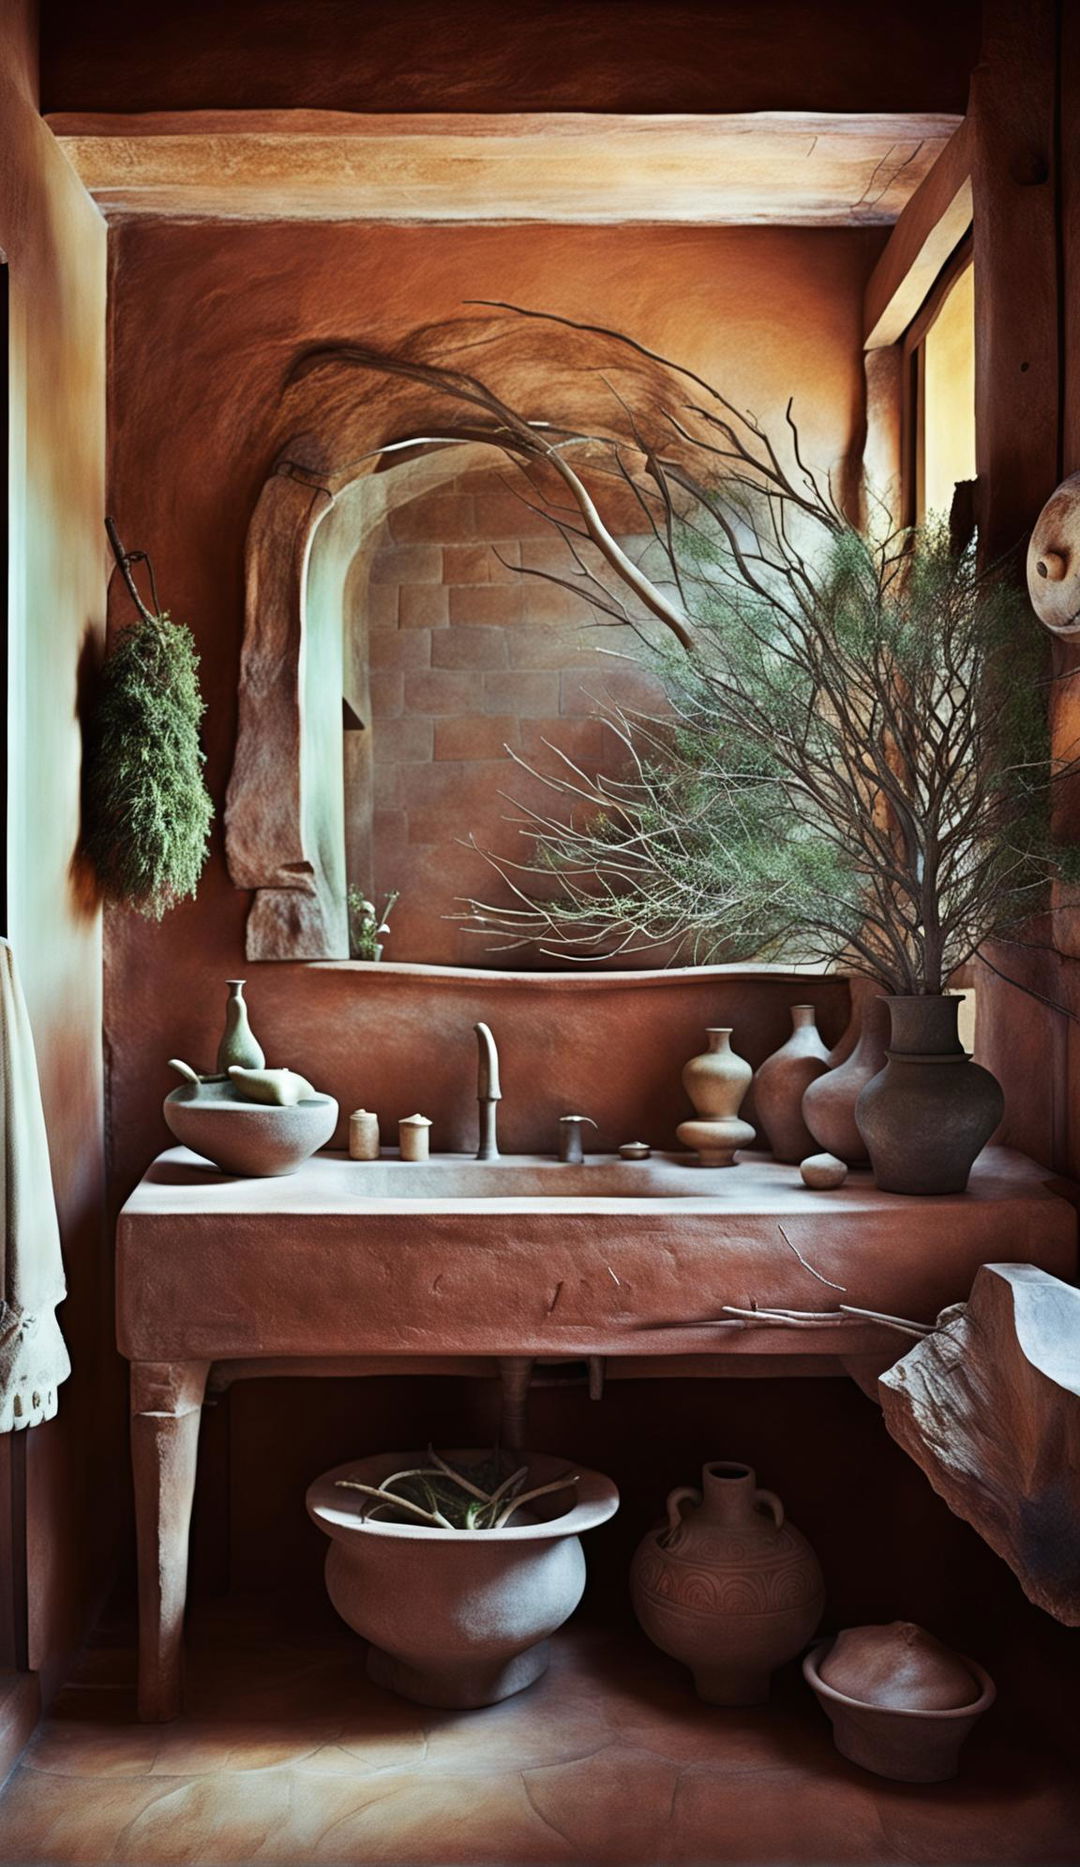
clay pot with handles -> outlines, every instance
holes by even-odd
[[[717,1705],[752,1705],[768,1699],[771,1672],[801,1651],[817,1629],[824,1607],[824,1584],[818,1561],[805,1537],[786,1520],[782,1502],[773,1492],[757,1488],[754,1471],[743,1463],[711,1462],[702,1468],[702,1488],[678,1487],[668,1495],[666,1523],[653,1528],[638,1547],[631,1569],[631,1593],[637,1618],[649,1638],[662,1650],[691,1667],[699,1697]]]

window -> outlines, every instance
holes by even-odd
[[[929,514],[949,516],[956,484],[975,479],[975,355],[974,276],[969,245],[948,266],[908,331],[905,343],[908,388],[907,455],[908,517],[918,523]]]

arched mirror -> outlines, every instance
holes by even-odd
[[[237,885],[256,890],[246,936],[249,958],[344,958],[350,956],[349,901],[396,898],[384,952],[396,962],[483,966],[553,966],[534,948],[501,954],[492,937],[463,926],[466,900],[510,901],[510,888],[480,852],[520,858],[522,810],[551,811],[544,784],[516,763],[569,759],[588,776],[621,768],[619,741],[595,715],[604,700],[652,711],[664,705],[660,684],[632,655],[641,645],[631,628],[600,622],[584,597],[537,573],[547,571],[574,582],[575,563],[560,535],[530,500],[528,485],[491,445],[465,443],[391,451],[346,483],[323,483],[288,466],[267,481],[252,522],[247,553],[247,621],[240,693],[240,730],[227,819],[230,870]],[[605,521],[631,553],[648,548],[641,512],[631,494],[617,490],[605,499]]]

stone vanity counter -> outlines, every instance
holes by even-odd
[[[1011,1150],[988,1148],[977,1164],[966,1195],[909,1199],[877,1191],[868,1172],[853,1172],[840,1190],[810,1192],[796,1170],[750,1154],[731,1170],[703,1170],[679,1156],[657,1156],[640,1166],[591,1158],[582,1169],[524,1157],[480,1164],[456,1156],[433,1160],[429,1187],[390,1197],[400,1162],[358,1163],[336,1154],[317,1155],[287,1179],[227,1179],[179,1147],[158,1158],[125,1206],[118,1225],[118,1321],[120,1350],[133,1361],[309,1356],[531,1356],[849,1353],[865,1347],[866,1326],[850,1320],[810,1333],[721,1322],[723,1304],[829,1311],[842,1302],[925,1321],[968,1294],[977,1267],[986,1261],[1029,1262],[1069,1280],[1076,1270],[1077,1215],[1046,1170]],[[442,1163],[467,1168],[490,1193],[483,1197],[446,1197],[436,1190]],[[504,1191],[525,1168],[545,1186],[529,1196]],[[615,1169],[618,1194],[578,1192]],[[796,1252],[834,1285],[831,1289],[802,1266]],[[622,1185],[651,1189],[645,1197],[622,1196]]]
[[[634,1165],[598,1156],[577,1167],[532,1156],[480,1164],[466,1156],[436,1157],[425,1166],[317,1154],[292,1176],[264,1179],[230,1179],[180,1147],[157,1159],[123,1209],[118,1226],[118,1340],[129,1360],[140,1599],[139,1706],[144,1719],[168,1719],[178,1712],[189,1528],[197,1465],[200,1410],[206,1390],[252,1374],[366,1373],[453,1364],[475,1373],[496,1366],[503,1384],[505,1443],[523,1444],[529,1371],[536,1358],[602,1358],[606,1366],[746,1374],[849,1372],[870,1390],[907,1339],[882,1323],[852,1317],[794,1329],[721,1318],[724,1303],[833,1311],[840,1301],[929,1322],[945,1304],[966,1298],[978,1266],[987,1261],[1028,1262],[1068,1279],[1076,1266],[1076,1212],[1037,1165],[1005,1149],[984,1152],[965,1195],[925,1200],[882,1194],[862,1172],[833,1192],[809,1192],[793,1168],[751,1156],[733,1169],[703,1169],[673,1155]]]

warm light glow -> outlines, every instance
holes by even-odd
[[[922,342],[920,362],[920,412],[917,487],[917,518],[933,513],[948,517],[956,482],[975,478],[974,327],[973,266],[968,265],[950,288]]]

